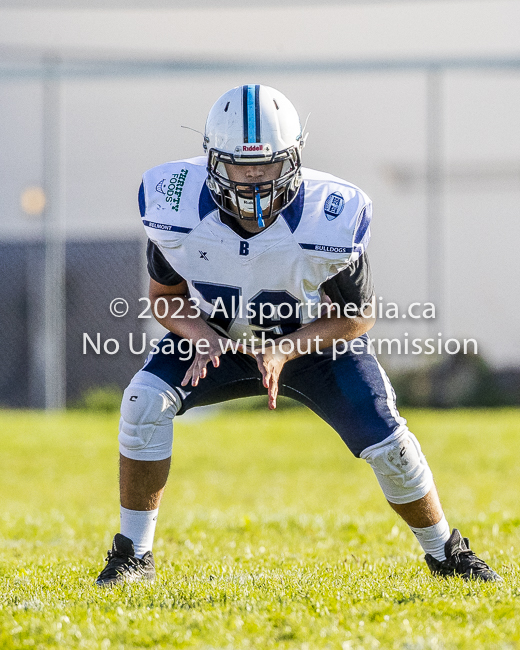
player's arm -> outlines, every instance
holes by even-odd
[[[302,355],[297,348],[306,352],[307,348],[311,348],[313,352],[331,347],[335,341],[342,339],[348,341],[355,339],[369,331],[377,321],[370,306],[363,312],[353,316],[338,315],[335,309],[330,310],[330,314],[324,314],[314,321],[303,326],[291,334],[283,338],[294,341],[295,347],[293,352],[287,355],[287,362]],[[307,345],[307,341],[313,343],[312,347]],[[297,341],[301,342],[299,346]],[[284,348],[288,349],[289,345]]]
[[[345,269],[322,285],[323,292],[333,305],[337,306],[328,313],[325,311],[321,317],[306,325],[285,338],[293,339],[295,343],[295,352],[289,356],[288,361],[302,355],[298,351],[297,341],[301,340],[300,349],[307,350],[306,340],[310,339],[316,341],[312,351],[325,349],[332,346],[335,340],[352,340],[368,332],[375,323],[375,311],[369,306],[374,296],[374,285],[368,255],[365,253]]]
[[[211,361],[214,367],[218,367],[220,363],[219,358],[225,348],[225,339],[209,326],[189,299],[187,285],[185,281],[173,286],[163,285],[150,278],[149,297],[156,320],[169,331],[192,342],[194,354],[193,361],[182,382],[183,386],[191,382],[192,386],[197,386],[200,380],[207,376],[207,364]],[[199,342],[203,344],[200,348],[196,347]],[[167,304],[169,309],[164,309]]]
[[[322,316],[316,320],[283,337],[292,341],[295,346],[290,354],[283,351],[290,348],[290,344],[273,349],[269,345],[264,354],[256,355],[258,367],[263,377],[263,382],[269,393],[269,409],[275,409],[278,390],[278,379],[285,363],[302,355],[331,347],[335,340],[352,340],[369,331],[375,323],[375,318],[369,310],[362,311],[363,305],[369,303],[374,293],[374,287],[368,258],[365,254],[339,274],[322,285],[322,289],[329,300],[340,308],[340,313],[335,309],[324,311]],[[343,308],[347,305],[356,309],[346,311],[351,317],[346,316]]]
[[[195,347],[195,351],[193,361],[181,384],[186,386],[190,381],[193,386],[198,385],[199,380],[207,375],[207,364],[211,361],[214,367],[219,367],[219,358],[223,348],[219,342],[226,340],[212,329],[201,316],[200,312],[189,298],[187,283],[171,266],[164,257],[159,248],[149,240],[147,250],[147,262],[150,279],[149,296],[155,318],[163,327],[182,338],[190,340]],[[199,342],[207,343],[200,351],[195,345]]]
[[[156,319],[161,325],[171,332],[183,338],[187,338],[195,342],[201,339],[209,339],[212,334],[218,336],[214,330],[210,327],[199,314],[194,304],[189,300],[187,284],[184,280],[178,284],[172,286],[160,284],[150,277],[149,296],[153,312]]]
[[[364,334],[372,328],[376,319],[372,314],[362,314],[353,317],[337,316],[332,309],[330,315],[324,315],[316,320],[283,337],[283,341],[291,340],[294,345],[292,352],[286,352],[291,346],[286,342],[280,347],[267,346],[264,354],[255,354],[259,370],[262,374],[264,386],[268,389],[269,401],[269,409],[275,409],[278,391],[278,380],[284,364],[304,354],[323,350],[332,346],[338,340],[352,340]]]

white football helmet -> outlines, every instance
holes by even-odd
[[[206,123],[203,149],[208,153],[208,173],[207,184],[215,201],[221,210],[237,218],[257,221],[260,227],[264,227],[264,220],[280,213],[296,198],[301,182],[301,151],[305,143],[298,115],[293,105],[283,94],[272,88],[260,85],[244,85],[230,90],[219,98],[210,110]],[[225,165],[263,165],[278,162],[283,162],[280,176],[272,181],[253,183],[234,182],[229,179]]]

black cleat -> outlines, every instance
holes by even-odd
[[[135,557],[135,552],[132,540],[121,534],[117,533],[114,538],[111,551],[110,549],[106,558],[107,564],[96,580],[95,584],[102,587],[125,583],[126,582],[135,582],[145,580],[155,580],[155,566],[152,552],[148,551],[142,558]]]
[[[502,581],[503,579],[494,571],[470,549],[469,541],[467,538],[463,538],[457,529],[453,529],[452,533],[445,545],[446,560],[440,561],[429,554],[424,555],[426,562],[430,570],[433,575],[445,577],[459,575],[465,580]]]

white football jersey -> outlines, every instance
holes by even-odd
[[[321,285],[357,259],[364,252],[370,237],[371,201],[359,188],[329,174],[302,168],[303,181],[297,197],[278,217],[272,225],[257,234],[244,239],[221,221],[218,210],[206,185],[206,156],[162,164],[146,172],[143,177],[143,192],[140,197],[141,213],[147,236],[157,245],[172,268],[187,281],[190,297],[198,299],[202,315],[234,339],[260,337],[262,330],[277,336],[291,331],[317,318],[323,295]]]

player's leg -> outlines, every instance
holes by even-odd
[[[363,451],[360,456],[370,464],[390,505],[407,523],[424,550],[427,564],[433,574],[444,576],[459,575],[465,579],[478,579],[486,581],[501,581],[500,576],[470,550],[468,538],[464,538],[456,528],[451,532],[443,512],[430,470],[416,438],[409,431],[403,435],[399,433]],[[420,485],[425,483],[418,478],[422,475],[432,484],[425,496],[420,497],[421,489]]]
[[[363,349],[349,350],[334,360],[331,349],[321,355],[309,355],[287,365],[281,376],[281,393],[295,398],[309,406],[335,429],[356,457],[361,457],[370,464],[389,503],[410,527],[424,550],[430,569],[439,573],[458,573],[467,577],[479,577],[485,580],[493,580],[499,577],[469,550],[467,543],[456,530],[451,534],[438,497],[432,474],[419,443],[396,408],[395,395],[387,376],[375,357],[367,348],[367,336],[361,337],[365,344]]]
[[[119,435],[120,459],[121,532],[116,534],[106,567],[97,579],[97,585],[104,586],[128,580],[153,579],[155,575],[152,547],[159,507],[168,476],[173,442],[173,418],[196,406],[210,404],[243,396],[257,395],[263,391],[260,375],[253,359],[240,355],[223,355],[218,370],[208,365],[208,375],[196,388],[189,386],[182,387],[181,382],[190,364],[190,360],[174,352],[180,338],[168,333],[161,343],[159,353],[149,357],[143,369],[136,374],[123,394]]]
[[[154,374],[141,370],[136,374],[123,394],[119,432],[120,462],[120,533],[116,534],[107,558],[107,565],[97,578],[96,585],[105,586],[121,582],[156,578],[152,547],[160,501],[168,476],[173,438],[173,418],[181,406],[181,400],[173,388]]]
[[[154,510],[159,507],[168,476],[172,457],[156,461],[145,461],[133,460],[120,453],[120,498],[122,507],[141,511]]]

